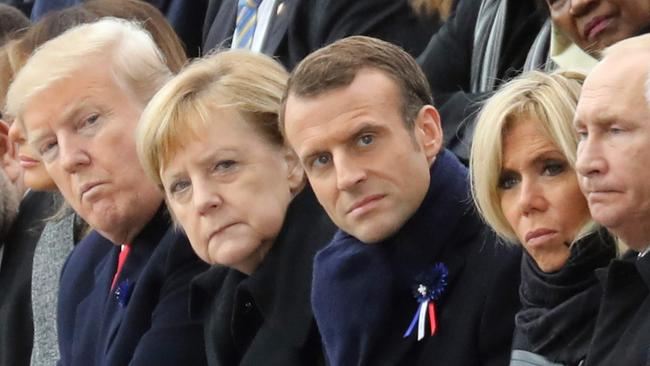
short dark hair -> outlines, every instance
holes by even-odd
[[[413,57],[401,48],[388,42],[365,36],[352,36],[338,41],[312,53],[299,63],[290,75],[287,88],[283,97],[280,115],[280,127],[284,132],[284,126],[286,102],[290,94],[299,97],[315,97],[332,90],[348,86],[352,83],[359,71],[363,69],[374,69],[383,72],[396,83],[402,96],[402,111],[405,123],[409,130],[413,128],[416,116],[422,107],[433,103],[432,93],[426,77]]]

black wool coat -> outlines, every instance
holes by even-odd
[[[584,366],[610,366],[614,365],[637,366],[646,366],[650,364],[650,255],[639,257],[637,252],[630,251],[620,259],[612,261],[609,267],[597,271],[604,291],[593,336],[586,361]]]
[[[194,365],[198,366],[206,364],[201,320],[190,320],[189,307],[190,281],[209,267],[195,255],[186,237],[172,227],[165,208],[161,207],[158,212],[146,225],[131,243],[131,250],[116,281],[116,287],[111,290],[111,284],[116,271],[120,248],[94,231],[77,245],[69,257],[62,271],[58,302],[57,321],[60,355],[59,366],[101,366],[127,365],[136,366]]]
[[[282,229],[273,246],[255,272],[248,276],[234,269],[217,266],[194,280],[192,291],[192,314],[198,318],[206,318],[204,326],[208,363],[213,366],[256,365],[278,366],[321,365],[325,363],[319,334],[312,314],[310,299],[313,257],[317,250],[324,246],[332,237],[335,227],[320,206],[310,188],[306,187],[290,204]]]
[[[511,366],[538,364],[532,360],[540,360],[539,364],[558,363],[564,365],[578,365],[586,358],[594,331],[603,291],[595,272],[598,268],[605,268],[616,255],[616,245],[614,239],[603,229],[587,236],[572,245],[570,257],[565,265],[557,271],[546,273],[541,271],[530,255],[525,254],[522,259],[522,282],[520,288],[520,297],[523,308],[516,314],[516,330],[513,345],[513,354]]]

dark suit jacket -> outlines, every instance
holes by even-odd
[[[201,365],[206,363],[201,321],[189,320],[189,285],[191,278],[207,269],[206,265],[195,256],[186,238],[171,227],[165,210],[161,208],[136,238],[118,279],[116,288],[122,290],[120,295],[110,288],[117,265],[119,247],[94,232],[77,245],[64,267],[61,277],[57,321],[61,359],[58,365]]]
[[[34,251],[39,238],[48,217],[54,214],[55,209],[53,194],[46,192],[32,192],[28,193],[21,202],[19,209],[19,214],[4,242],[4,251],[0,268],[0,366],[14,366],[29,365],[33,341],[33,327],[31,297],[32,264]]]
[[[353,35],[365,35],[380,38],[399,45],[415,55],[419,54],[430,37],[438,27],[438,19],[419,19],[412,13],[407,0],[370,0],[358,1],[336,0],[282,0],[278,2],[276,15],[270,26],[265,43],[262,49],[263,53],[277,57],[290,70],[309,53],[338,39]],[[219,47],[230,47],[235,27],[237,4],[237,0],[217,0],[220,6],[210,5],[205,22],[211,22],[211,26],[204,28],[204,48],[206,52]]]
[[[608,268],[596,270],[603,287],[604,294],[601,299],[599,313],[597,318],[593,337],[590,344],[585,366],[608,366],[612,365],[643,366],[650,364],[650,255],[638,258],[638,252],[630,251],[621,259],[616,259],[612,261]]]
[[[471,93],[470,82],[475,27],[482,0],[459,0],[456,10],[437,33],[433,35],[418,60],[430,83],[434,97],[434,101],[440,112],[446,146],[466,162],[469,156],[469,147],[471,143],[474,118],[481,101],[487,98],[489,94]],[[547,16],[545,12],[538,9],[534,0],[507,0],[507,15],[497,77],[499,81],[505,81],[517,75],[523,66],[528,52]]]
[[[201,318],[206,315],[205,331],[207,355],[210,365],[231,366],[236,365],[299,366],[306,365],[313,366],[322,365],[324,361],[320,338],[312,315],[310,299],[312,264],[314,253],[327,243],[335,231],[335,227],[319,205],[310,189],[306,188],[291,202],[282,230],[273,246],[258,269],[249,277],[235,270],[222,267],[213,267],[211,271],[197,278],[193,284],[192,311]]]
[[[201,40],[202,34],[202,23],[208,5],[206,0],[143,0],[158,8],[165,16],[183,43],[186,51],[189,57],[196,57],[200,55]],[[84,1],[80,0],[35,0],[31,14],[32,21],[37,21],[49,12],[80,4]]]

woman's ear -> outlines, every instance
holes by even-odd
[[[301,191],[305,184],[305,176],[304,171],[300,163],[299,159],[293,150],[289,147],[285,145],[283,148],[283,153],[285,162],[287,165],[287,178],[289,183],[290,191],[294,196]]]
[[[425,105],[419,111],[415,121],[415,129],[418,136],[421,147],[423,148],[428,161],[431,163],[442,148],[443,144],[443,134],[441,126],[441,118],[436,108],[430,105]]]

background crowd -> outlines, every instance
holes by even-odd
[[[650,361],[650,189],[646,163],[650,150],[650,34],[650,0],[1,0],[0,11],[0,365],[484,365],[539,366],[647,365]]]

